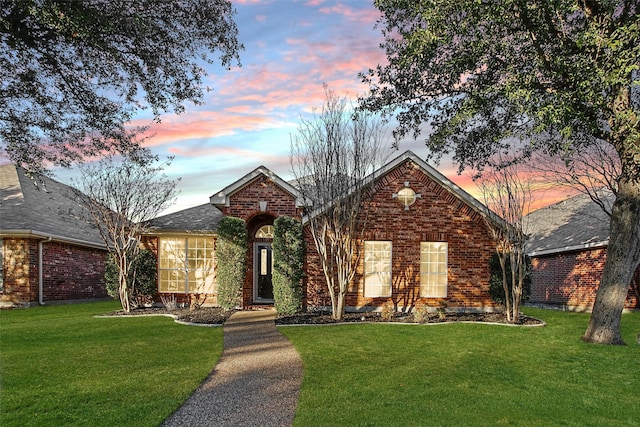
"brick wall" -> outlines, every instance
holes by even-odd
[[[392,241],[392,296],[390,300],[398,307],[412,307],[419,301],[436,308],[443,300],[451,307],[459,308],[490,309],[495,306],[489,294],[489,270],[488,261],[494,250],[491,237],[482,217],[447,191],[439,184],[431,179],[409,160],[378,180],[373,200],[367,203],[368,217],[364,240],[383,240]],[[448,290],[446,299],[419,297],[420,274],[420,241],[446,241],[448,245]],[[307,305],[328,303],[328,292],[324,287],[324,281],[313,243],[309,236],[307,262]],[[365,298],[363,290],[362,265],[359,265],[353,286],[347,296],[347,305],[351,307],[377,307],[386,303],[388,298]],[[411,189],[422,196],[406,211],[399,201],[391,196],[401,190],[407,180]]]
[[[2,258],[3,266],[3,286],[1,300],[8,302],[21,303],[38,302],[38,254],[37,241],[31,239],[3,238],[3,245]]]
[[[43,242],[43,302],[52,301],[101,298],[107,297],[104,278],[106,251],[55,242]],[[4,286],[2,293],[2,300],[18,303],[37,303],[39,298],[39,271],[38,240],[32,239],[8,239],[4,238],[3,243]]]
[[[606,248],[597,248],[589,250],[577,251],[532,258],[533,276],[530,302],[532,303],[564,306],[576,310],[590,310],[594,303],[598,286],[601,278],[606,258]],[[625,304],[625,308],[640,308],[640,296],[636,293],[640,282],[640,266],[636,271]]]

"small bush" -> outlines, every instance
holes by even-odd
[[[417,323],[427,323],[429,319],[428,306],[422,302],[418,302],[415,306],[414,311],[414,321]]]
[[[390,321],[392,320],[395,313],[395,311],[394,306],[392,302],[386,302],[382,307],[382,309],[380,313],[380,317],[385,321]]]
[[[247,233],[246,224],[242,219],[233,217],[223,217],[218,225],[218,237],[216,245],[217,271],[217,292],[218,304],[226,310],[230,310],[242,304],[242,288],[245,277]]]

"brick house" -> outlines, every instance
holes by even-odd
[[[106,256],[106,249],[96,229],[84,220],[81,209],[76,202],[72,188],[44,176],[35,181],[28,177],[24,170],[13,165],[0,165],[0,249],[1,253],[0,288],[0,304],[4,306],[26,306],[64,301],[107,298],[104,276]]]
[[[414,154],[408,151],[391,161],[376,172],[373,196],[366,203],[368,219],[362,246],[363,256],[347,296],[347,310],[374,310],[391,301],[399,310],[410,309],[419,301],[435,308],[444,301],[450,309],[492,311],[495,306],[489,294],[489,261],[495,247],[485,220],[488,211],[483,205]],[[209,203],[157,218],[150,223],[154,231],[147,238],[147,244],[157,252],[159,261],[159,294],[174,294],[184,301],[192,294],[206,294],[208,303],[215,304],[215,257],[216,227],[222,216],[228,215],[244,219],[248,230],[247,267],[242,300],[243,306],[273,303],[271,276],[271,246],[274,219],[284,215],[302,219],[303,203],[297,190],[264,166],[260,166],[232,184],[212,195]],[[304,306],[330,306],[323,275],[317,260],[314,242],[308,237],[305,267]],[[492,220],[499,220],[491,213]]]
[[[544,208],[536,210],[527,216],[530,236],[527,246],[527,252],[532,260],[533,273],[530,303],[556,306],[571,310],[588,311],[592,308],[605,263],[609,234],[609,216],[586,195],[579,195]],[[640,266],[635,272],[625,303],[625,309],[640,309]],[[608,206],[613,202],[613,196],[609,195]]]

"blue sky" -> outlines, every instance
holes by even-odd
[[[180,177],[178,201],[167,213],[208,202],[209,196],[228,185],[260,165],[264,165],[286,179],[290,179],[289,166],[290,135],[296,132],[301,116],[307,116],[313,108],[320,108],[324,100],[323,82],[338,94],[355,99],[357,95],[366,93],[367,87],[361,83],[357,74],[386,61],[381,47],[382,33],[374,26],[381,15],[370,0],[235,0],[234,4],[240,40],[246,48],[240,52],[242,66],[227,70],[215,64],[208,69],[207,85],[214,89],[206,94],[203,106],[186,105],[186,112],[179,115],[164,115],[160,124],[154,124],[150,131],[155,135],[147,145],[160,156],[176,156],[166,173],[173,178]],[[475,189],[468,176],[457,176],[456,168],[444,159],[437,168],[446,176],[473,194]],[[428,154],[423,142],[411,141],[400,145],[400,152],[410,149],[423,158]],[[74,172],[59,170],[55,174],[64,181]],[[149,124],[149,117],[141,115],[134,124]]]

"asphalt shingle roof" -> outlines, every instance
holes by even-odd
[[[176,231],[177,232],[191,232],[212,233],[216,231],[219,222],[223,215],[219,209],[209,203],[183,210],[155,218],[149,224],[150,228],[155,231],[168,232]]]
[[[61,240],[85,245],[105,247],[97,229],[88,220],[84,210],[77,200],[75,192],[71,187],[44,176],[33,179],[27,176],[23,169],[10,164],[0,166],[0,234],[7,235],[32,235],[36,237],[51,237],[55,240]]]
[[[582,194],[534,211],[527,215],[529,239],[527,243],[527,252],[531,255],[559,252],[580,249],[588,247],[606,246],[608,243],[610,218],[601,208],[586,195]]]

